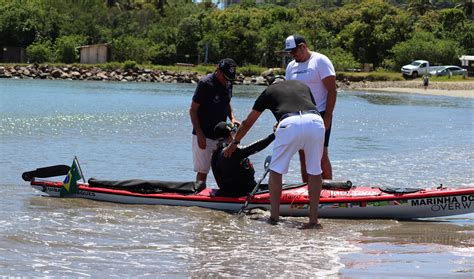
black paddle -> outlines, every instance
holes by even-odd
[[[255,186],[252,191],[248,194],[245,202],[241,209],[237,212],[240,216],[248,205],[253,196],[254,196],[260,185],[268,173],[269,171],[269,167],[271,160],[271,156],[267,156],[264,163],[264,167],[265,171],[262,177]]]

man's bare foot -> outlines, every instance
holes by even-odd
[[[268,217],[267,223],[271,225],[277,225],[278,224],[278,220],[276,220],[270,217],[269,219]]]
[[[323,226],[319,223],[307,223],[298,228],[302,230],[307,229],[323,229]]]

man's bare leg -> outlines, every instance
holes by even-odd
[[[325,146],[323,152],[323,153],[321,161],[322,175],[322,179],[328,180],[332,180],[332,166],[329,157],[328,152],[328,148],[329,147]]]
[[[202,173],[198,172],[196,175],[196,181],[201,181],[205,183],[207,179],[207,175],[206,173]]]
[[[307,183],[308,181],[308,175],[306,171],[305,155],[304,150],[299,150],[300,166],[302,181],[303,183]]]
[[[308,175],[308,189],[310,202],[309,217],[309,226],[314,226],[318,224],[319,224],[318,215],[318,210],[320,198],[322,187],[322,179],[321,175]]]
[[[278,221],[279,219],[280,205],[280,201],[282,189],[282,174],[280,174],[271,170],[270,169],[269,186],[270,199],[271,207],[271,221]]]

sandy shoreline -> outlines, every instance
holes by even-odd
[[[348,84],[342,84],[338,89],[342,89],[379,92],[393,92],[413,94],[422,94],[429,95],[448,96],[455,97],[474,98],[474,81],[456,82],[431,82],[426,90],[424,88],[419,80],[414,80],[410,81],[398,81],[376,82],[352,82]]]

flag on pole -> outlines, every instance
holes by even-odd
[[[77,162],[75,157],[72,164],[72,165],[63,183],[63,185],[60,190],[60,197],[63,197],[67,195],[78,193],[78,189],[77,182],[80,178],[81,180],[81,175],[79,171],[78,163]]]

